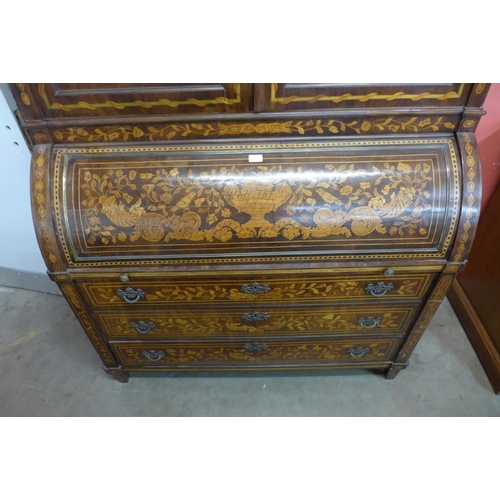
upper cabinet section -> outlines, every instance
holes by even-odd
[[[227,83],[170,83],[156,84],[70,83],[40,83],[38,84],[15,84],[11,85],[25,119],[50,119],[84,117],[169,115],[178,114],[227,113],[247,112],[252,110],[253,84]]]
[[[282,111],[321,110],[345,108],[422,107],[436,106],[441,107],[448,107],[465,106],[473,84],[457,83],[431,84],[427,83],[409,84],[343,84],[321,83],[270,83],[270,84],[256,84],[256,111]]]
[[[83,144],[87,143],[181,141],[212,139],[320,138],[346,136],[420,134],[473,132],[484,112],[481,108],[490,84],[478,83],[406,84],[253,83],[97,84],[16,83],[10,85],[19,110],[18,117],[29,146],[40,144]]]

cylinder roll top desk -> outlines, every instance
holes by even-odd
[[[32,208],[37,238],[51,278],[56,282],[102,360],[105,371],[125,383],[131,372],[207,370],[318,369],[366,368],[383,370],[389,379],[406,367],[412,352],[459,271],[464,267],[474,236],[480,203],[480,162],[474,134],[489,84],[59,84],[9,84],[18,106],[18,120],[32,151]]]

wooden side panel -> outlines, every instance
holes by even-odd
[[[481,203],[481,167],[479,154],[475,137],[473,133],[459,133],[457,136],[461,154],[462,172],[462,205],[457,234],[450,257],[450,262],[454,262],[458,264],[465,263],[473,241],[479,219]]]
[[[35,94],[33,92],[33,84],[17,83],[11,83],[9,86],[22,117],[23,121],[32,121],[41,120],[42,116],[39,109]]]
[[[493,343],[492,339],[499,330],[493,331],[488,331],[461,286],[458,279],[453,284],[448,293],[448,298],[481,362],[495,393],[500,395],[500,351],[497,346]],[[498,311],[498,306],[495,304],[494,312]]]
[[[475,83],[472,89],[467,103],[467,107],[478,108],[482,107],[486,98],[489,89],[492,83]]]
[[[493,342],[500,353],[500,346],[500,248],[498,244],[500,237],[500,189],[498,189],[478,224],[477,236],[469,256],[470,261],[459,277],[460,284],[469,301],[490,334]]]
[[[498,189],[479,222],[475,240],[469,256],[469,262],[464,270],[458,277],[458,283],[450,295],[450,299],[486,371],[495,391],[500,392],[500,267],[499,263],[500,253],[498,242],[500,238],[500,189]]]
[[[76,289],[71,283],[65,283],[59,285],[62,292],[86,333],[103,362],[105,366],[112,367],[118,366],[116,361],[106,342],[101,337],[97,329],[89,315],[87,310]]]
[[[52,145],[41,145],[35,147],[32,154],[31,171],[31,195],[32,215],[34,224],[35,232],[41,252],[48,270],[52,272],[58,272],[64,270],[66,266],[60,250],[53,221],[54,210],[52,192],[51,193],[52,183],[50,164],[50,160]]]
[[[431,295],[425,305],[396,358],[396,363],[406,363],[417,344],[433,317],[439,307],[454,279],[456,274],[452,273],[443,273]]]

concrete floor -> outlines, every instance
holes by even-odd
[[[390,382],[378,374],[365,370],[291,372],[163,374],[131,374],[129,384],[121,384],[102,370],[101,362],[66,302],[61,296],[13,288],[0,287],[0,416],[413,416],[500,416],[500,397],[494,394],[478,359],[449,303],[443,303],[413,354],[409,367]]]

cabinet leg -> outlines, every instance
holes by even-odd
[[[121,369],[113,368],[106,368],[105,366],[104,370],[110,375],[114,376],[119,382],[123,383],[127,383],[129,379],[129,372]]]
[[[408,366],[405,362],[400,364],[395,364],[391,367],[386,370],[385,374],[385,378],[389,380],[394,379],[399,372],[404,369]]]

